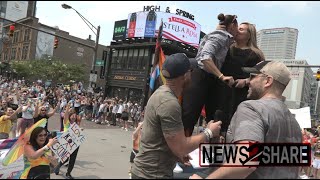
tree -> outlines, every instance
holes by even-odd
[[[41,59],[39,60],[17,61],[13,61],[11,64],[13,71],[17,73],[18,77],[23,77],[26,79],[33,81],[40,79],[45,80],[52,80],[53,83],[68,83],[70,80],[86,82],[85,73],[85,65],[83,64],[66,64],[59,60],[53,60]]]

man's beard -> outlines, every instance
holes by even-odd
[[[250,87],[248,91],[248,93],[247,98],[252,100],[256,100],[260,99],[263,93],[263,89],[262,89],[258,87],[255,88],[251,87]]]

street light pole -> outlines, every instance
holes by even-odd
[[[97,29],[96,40],[95,49],[93,50],[95,50],[94,54],[94,58],[92,64],[92,70],[94,73],[95,69],[95,65],[97,57],[98,51],[99,40],[100,32],[100,26],[98,26]]]
[[[97,27],[93,26],[91,22],[89,21],[81,14],[75,9],[70,6],[66,4],[62,4],[62,7],[65,9],[73,9],[81,18],[91,30],[96,36],[96,40],[94,50],[94,54],[92,62],[91,72],[94,73],[95,73],[95,65],[97,57],[98,51],[99,40],[100,32],[100,26]],[[92,83],[91,78],[89,80],[90,84],[89,82],[89,87],[92,87]],[[93,32],[95,31],[91,28],[94,28],[97,32]],[[91,24],[91,27],[90,26]],[[91,74],[90,75],[91,77]]]

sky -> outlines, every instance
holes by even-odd
[[[172,13],[177,9],[181,9],[194,15],[194,20],[201,25],[201,30],[206,33],[213,31],[216,27],[218,22],[217,17],[218,13],[230,14],[234,14],[238,16],[238,22],[248,22],[256,24],[257,31],[262,29],[286,27],[295,28],[299,31],[296,55],[296,59],[307,60],[310,65],[320,65],[320,48],[318,44],[319,40],[320,20],[318,19],[320,16],[320,1],[264,1],[169,1],[93,1],[37,1],[37,7],[36,16],[41,23],[51,26],[58,26],[60,29],[68,32],[74,36],[85,39],[92,35],[92,39],[95,39],[94,34],[77,14],[73,9],[63,9],[60,5],[64,3],[71,6],[79,12],[95,26],[101,25],[99,43],[105,45],[109,45],[112,40],[114,24],[115,21],[127,19],[129,13],[143,11],[143,6],[148,6],[155,5],[160,6],[161,11],[165,11],[168,6]]]

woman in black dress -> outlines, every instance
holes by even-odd
[[[221,117],[223,121],[222,125],[221,132],[226,132],[232,117],[238,106],[241,102],[247,100],[247,94],[248,90],[246,78],[249,78],[249,74],[242,71],[242,67],[253,67],[258,63],[265,60],[262,52],[257,46],[256,29],[254,25],[246,22],[240,24],[238,28],[239,32],[235,38],[236,42],[230,48],[228,52],[224,63],[221,69],[221,73],[222,73],[226,76],[231,76],[234,78],[235,82],[234,86],[231,88],[224,83],[219,82],[218,91],[218,97],[219,101],[217,109],[223,112]]]

